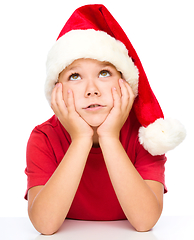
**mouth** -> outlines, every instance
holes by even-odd
[[[83,109],[90,110],[95,110],[100,109],[104,107],[105,107],[105,105],[95,104],[91,104],[85,108]]]

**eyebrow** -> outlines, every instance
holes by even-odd
[[[104,68],[102,67],[108,67],[108,66],[112,67],[116,69],[116,67],[112,64],[109,62],[103,61],[99,61],[99,63],[100,67]],[[77,64],[73,66],[70,66],[70,65],[63,70],[70,71],[76,70],[77,72],[77,69],[81,68],[82,67],[78,64],[80,63]]]
[[[81,67],[80,65],[76,65],[71,67],[69,66],[65,69],[64,70],[70,71],[78,68],[82,68]]]
[[[104,62],[100,62],[100,65],[103,67],[110,66],[116,68],[114,65],[109,62],[103,61]]]

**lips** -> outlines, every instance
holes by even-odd
[[[89,105],[85,108],[83,109],[92,109],[105,107],[105,105],[95,104],[91,104]]]
[[[91,105],[90,105],[86,108],[91,108],[100,107],[102,105],[97,104],[93,104]]]

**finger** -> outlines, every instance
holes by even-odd
[[[63,98],[62,85],[61,83],[58,83],[56,87],[56,97],[55,95],[56,103],[57,107],[61,114],[67,113],[67,108]]]
[[[120,108],[121,106],[121,99],[116,88],[114,88],[116,87],[112,88],[112,92],[114,105],[114,108]]]
[[[51,107],[56,115],[59,113],[58,107],[56,101],[56,94],[57,86],[55,86],[52,92],[51,97]]]
[[[133,91],[131,87],[128,82],[125,82],[125,85],[128,90],[129,96],[128,109],[132,109],[131,108],[134,102],[135,98],[134,92]]]
[[[132,107],[135,97],[135,96],[131,87],[128,82],[124,81],[120,81],[121,89],[123,95],[122,96],[123,105],[121,106],[123,106],[123,110],[126,111],[130,111],[130,110]]]
[[[127,90],[126,84],[125,86],[126,81],[122,79],[119,79],[119,83],[121,91],[121,97],[125,98],[125,97],[129,95],[128,88]]]
[[[53,109],[56,103],[55,99],[56,97],[56,85],[52,91],[51,96],[51,108]]]
[[[69,112],[73,112],[76,111],[75,108],[74,98],[73,93],[71,89],[69,89],[67,93],[68,94],[67,101],[67,108]]]
[[[125,84],[129,92],[130,96],[130,98],[135,98],[134,92],[133,91],[129,83],[125,81]]]
[[[128,90],[129,94],[130,100],[133,100],[134,102],[135,97],[134,93],[131,87],[128,82],[125,82],[125,85]]]
[[[121,90],[121,96],[122,106],[122,110],[126,110],[127,107],[129,103],[130,98],[130,94],[126,85],[126,80],[125,82],[122,78],[121,80],[120,78],[119,83]]]

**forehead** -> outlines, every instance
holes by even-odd
[[[122,76],[122,73],[118,71],[114,65],[109,62],[105,61],[100,61],[95,59],[85,58],[83,59],[77,59],[75,60],[69,65],[59,74],[58,79],[62,77],[67,74],[69,74],[69,72],[73,72],[74,71],[79,72],[81,70],[85,70],[83,71],[90,69],[92,63],[92,68],[96,68],[97,71],[99,71],[103,68],[107,67],[111,68]]]
[[[84,59],[78,59],[74,61],[68,66],[63,70],[70,70],[76,67],[82,67],[84,65],[93,64],[97,66],[95,67],[104,67],[109,66],[115,69],[116,69],[114,65],[109,62],[105,61],[101,61],[93,59],[86,58]]]

